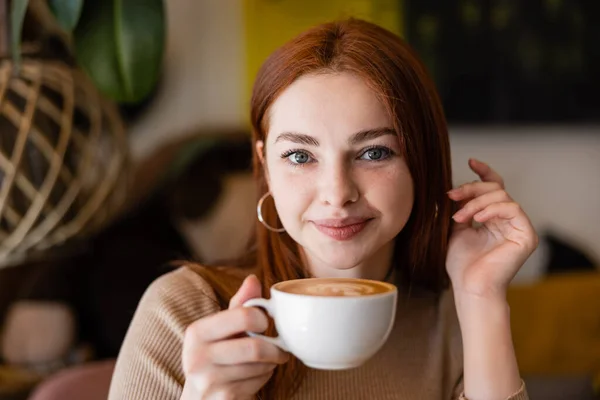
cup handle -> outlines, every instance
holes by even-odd
[[[271,301],[263,298],[256,298],[246,301],[243,305],[243,307],[260,307],[266,310],[268,314],[271,318],[274,318],[274,313],[272,310]],[[283,341],[280,337],[271,337],[256,333],[247,331],[247,334],[252,337],[256,337],[267,342],[275,345],[285,351],[289,353],[289,350]]]

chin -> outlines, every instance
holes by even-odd
[[[306,253],[309,259],[313,259],[321,266],[320,271],[321,274],[330,274],[334,277],[338,272],[340,276],[356,275],[358,277],[363,274],[365,269],[377,255],[383,245],[391,240],[383,240],[387,237],[377,230],[372,230],[368,232],[363,232],[355,237],[348,240],[335,240],[319,232],[315,232],[312,228],[308,231],[288,231],[288,233],[300,246]]]
[[[362,252],[353,253],[347,249],[340,248],[342,249],[328,250],[324,249],[317,251],[311,252],[311,254],[329,268],[333,270],[346,271],[356,268],[365,262],[369,257],[368,255]]]

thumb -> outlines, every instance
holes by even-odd
[[[261,288],[261,283],[255,275],[251,274],[245,279],[235,295],[231,299],[229,305],[229,309],[234,308],[242,306],[249,299],[261,297],[262,293]]]

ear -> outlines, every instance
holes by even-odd
[[[270,187],[270,180],[266,163],[264,147],[264,142],[261,140],[257,140],[255,145],[255,149],[257,153],[258,157],[263,169],[264,175],[267,183]]]
[[[263,168],[265,167],[264,148],[264,142],[261,140],[257,140],[255,145],[255,149],[256,151]]]

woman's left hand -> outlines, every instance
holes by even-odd
[[[469,163],[470,168],[481,177],[480,181],[465,184],[449,192],[448,196],[463,206],[453,216],[455,223],[450,240],[446,266],[456,295],[463,294],[485,297],[504,295],[509,284],[525,261],[537,247],[538,237],[527,215],[505,190],[502,178],[485,163],[471,159]],[[473,227],[473,221],[480,223],[478,227]]]

